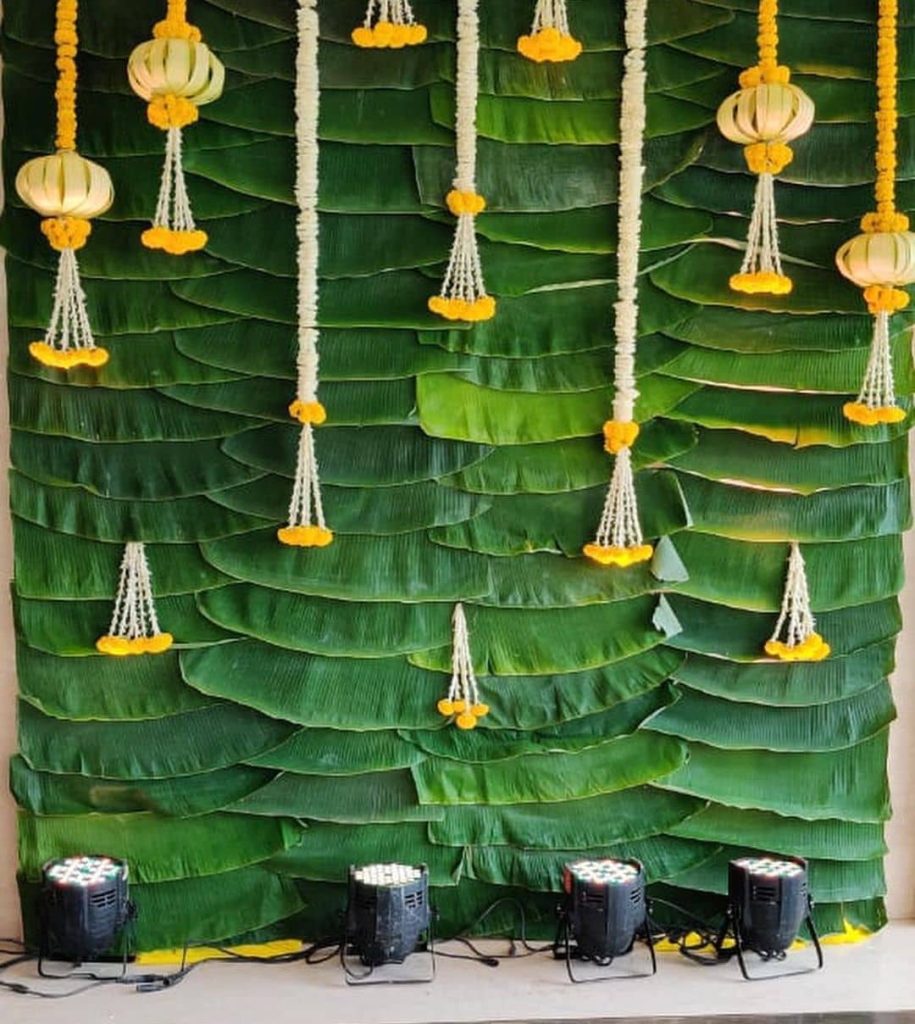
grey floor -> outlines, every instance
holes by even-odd
[[[691,964],[676,954],[662,954],[657,977],[598,985],[570,986],[561,965],[543,956],[503,963],[497,970],[460,960],[440,960],[437,979],[431,985],[347,988],[336,961],[313,967],[302,965],[203,965],[175,989],[143,996],[128,988],[103,988],[75,998],[51,1002],[0,992],[0,1024],[435,1024],[477,1022],[640,1022],[663,1019],[664,1024],[694,1024],[718,1019],[733,1024],[915,1024],[915,922],[895,924],[863,945],[827,947],[825,969],[818,973],[758,983],[742,982],[736,964],[707,968]],[[7,978],[32,982],[28,968]]]

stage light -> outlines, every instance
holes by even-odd
[[[611,980],[608,976],[586,979],[576,976],[572,966],[573,960],[589,961],[601,968],[608,967],[615,959],[631,953],[637,939],[643,939],[648,947],[651,965],[650,970],[639,974],[616,974],[611,977],[649,976],[657,971],[649,921],[649,909],[645,891],[646,880],[642,865],[637,860],[625,861],[609,859],[583,859],[565,865],[563,881],[565,899],[559,910],[559,929],[555,946],[555,955],[565,959],[569,976],[573,982]]]
[[[432,910],[429,902],[428,873],[425,864],[416,867],[398,864],[374,864],[349,868],[345,943],[342,951],[348,982],[357,982],[369,977],[375,968],[389,964],[401,964],[416,951],[429,951],[432,955]],[[347,968],[346,955],[357,957],[360,963],[369,970],[367,974],[355,975]],[[431,977],[402,979],[406,981],[428,981]],[[386,981],[398,981],[386,977]]]
[[[43,866],[40,905],[40,961],[51,959],[80,964],[112,954],[131,915],[131,908],[128,897],[128,866],[122,861],[105,856],[85,855],[50,861]]]
[[[743,976],[752,981],[747,968],[745,953],[754,952],[764,961],[783,961],[805,922],[817,955],[817,970],[823,966],[822,950],[812,917],[812,905],[808,884],[807,862],[801,857],[757,855],[742,857],[730,862],[728,876],[728,915],[736,946],[736,952]]]

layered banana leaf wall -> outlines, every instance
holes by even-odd
[[[876,4],[850,0],[783,0],[782,57],[817,103],[818,119],[776,189],[794,292],[788,299],[744,298],[729,291],[754,189],[738,149],[717,136],[713,112],[755,54],[754,0],[658,0],[650,5],[650,87],[639,366],[638,484],[647,534],[664,537],[651,568],[597,569],[578,556],[596,526],[611,468],[599,435],[610,401],[623,0],[569,0],[575,31],[587,50],[574,64],[536,67],[513,51],[532,14],[532,0],[483,0],[479,180],[490,210],[478,220],[487,284],[500,303],[495,321],[447,330],[425,307],[438,288],[454,227],[442,201],[454,172],[454,2],[415,0],[431,41],[406,51],[357,51],[348,36],[365,12],[360,0],[321,2],[321,394],[331,419],[316,435],[334,546],[297,552],[276,543],[292,484],[297,430],[286,414],[295,379],[294,0],[195,0],[189,14],[230,69],[227,92],[185,137],[195,211],[211,238],[205,254],[172,259],[138,245],[157,192],[163,141],[126,85],[125,58],[162,14],[157,0],[94,0],[81,10],[81,150],[112,171],[118,200],[80,256],[95,327],[112,360],[104,369],[63,375],[29,361],[26,343],[40,336],[50,311],[53,256],[10,186],[16,167],[52,146],[52,0],[7,0],[3,33],[10,357],[20,753],[11,768],[20,815],[22,893],[29,922],[39,867],[50,856],[96,849],[130,860],[143,948],[248,935],[321,935],[336,928],[347,864],[394,859],[428,863],[446,934],[466,926],[495,897],[514,892],[546,930],[565,861],[580,850],[642,858],[657,891],[704,913],[720,905],[727,860],[739,849],[805,854],[823,929],[882,925],[886,747],[902,567],[900,534],[910,522],[906,426],[858,428],[841,416],[863,373],[871,329],[859,293],[833,270],[833,253],[871,204]],[[147,542],[161,622],[179,641],[166,655],[117,660],[95,655],[94,640],[106,630],[124,541]],[[819,627],[835,654],[818,665],[759,661],[779,606],[789,539],[802,541]],[[451,608],[466,603],[475,663],[491,714],[469,735],[446,725],[435,709],[449,682]],[[901,82],[900,206],[915,204],[915,79]],[[914,390],[905,314],[894,320],[899,391]],[[915,17],[902,16],[900,67],[915,76]]]

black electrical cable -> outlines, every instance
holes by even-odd
[[[503,897],[490,904],[463,932],[441,941],[442,943],[457,942],[471,950],[472,955],[453,953],[441,950],[440,945],[436,947],[436,955],[446,958],[475,961],[491,967],[496,967],[504,960],[523,958],[553,950],[553,945],[533,946],[527,938],[527,919],[525,909],[521,901],[514,897]],[[515,939],[514,935],[504,936],[509,942],[509,952],[504,954],[488,954],[477,948],[471,938],[472,934],[499,908],[504,905],[512,906],[517,912],[520,924],[519,939]],[[519,943],[524,952],[517,952]]]
[[[659,938],[665,937],[678,944],[680,953],[692,961],[703,966],[716,966],[729,961],[733,954],[732,950],[722,948],[721,943],[724,936],[726,917],[717,925],[710,923],[671,901],[656,897],[651,899],[652,905],[660,905],[672,910],[690,922],[689,927],[683,926],[658,926],[654,920],[649,919],[654,933]],[[690,934],[696,934],[699,938],[698,942],[688,943]],[[710,948],[714,950],[714,955],[703,955],[701,951]]]

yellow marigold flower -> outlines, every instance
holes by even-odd
[[[792,291],[793,283],[786,275],[776,273],[772,271],[758,271],[750,273],[738,273],[730,276],[729,285],[732,290],[747,294],[756,294],[787,295]]]
[[[470,711],[459,714],[455,719],[455,724],[459,729],[467,731],[477,728],[478,720]]]
[[[297,399],[289,405],[289,413],[292,418],[297,420],[303,424],[321,425],[327,420],[327,413],[323,404],[317,401],[311,402],[304,402]]]
[[[650,560],[653,556],[654,550],[652,545],[639,545],[631,547],[623,547],[605,546],[594,543],[589,543],[583,547],[583,554],[590,559],[600,565],[625,568],[629,566]]]
[[[430,311],[448,320],[455,321],[479,322],[491,319],[496,313],[496,303],[494,298],[490,296],[483,296],[471,302],[463,299],[440,296],[432,296],[427,303]]]
[[[604,447],[607,452],[616,455],[624,447],[632,447],[641,431],[637,423],[630,421],[607,420],[603,427],[605,443]]]
[[[84,247],[92,231],[92,226],[89,220],[77,217],[64,216],[62,217],[46,218],[41,221],[40,227],[52,248],[58,251],[66,249],[78,250]]]
[[[288,526],[277,530],[277,536],[280,542],[288,546],[301,547],[317,547],[322,548],[332,544],[335,535],[329,529],[315,525],[309,526]]]
[[[455,713],[454,702],[447,698],[443,698],[437,702],[437,709],[440,714],[445,717],[450,717]]]
[[[184,128],[196,122],[199,118],[199,108],[187,98],[171,94],[155,96],[147,106],[147,116],[150,123],[154,126],[164,131],[173,128]]]
[[[903,290],[881,285],[871,285],[864,289],[863,295],[870,313],[875,315],[882,312],[893,313],[908,306],[910,299],[908,293]]]
[[[802,643],[794,645],[787,644],[776,640],[767,640],[764,650],[769,656],[784,661],[820,661],[828,657],[831,652],[831,647],[818,633],[813,632]]]
[[[463,214],[477,215],[486,209],[486,201],[484,197],[475,193],[456,190],[451,190],[446,197],[446,201],[449,211],[456,216]]]
[[[873,426],[881,424],[894,424],[904,421],[907,415],[904,409],[894,405],[871,407],[858,401],[846,403],[843,407],[843,415],[850,421],[865,426]]]
[[[57,349],[43,341],[36,341],[29,345],[30,355],[39,362],[48,367],[59,369],[69,369],[79,366],[86,366],[96,368],[103,366],[109,360],[109,352],[102,347],[70,349],[65,351]]]
[[[517,50],[525,57],[538,63],[547,62],[565,62],[574,60],[582,53],[582,44],[570,35],[560,33],[555,27],[546,27],[532,35],[521,35],[517,41]]]
[[[179,18],[167,18],[155,24],[152,32],[155,39],[182,39],[194,42],[202,42],[202,34],[200,29]]]
[[[790,146],[781,142],[761,141],[744,146],[744,155],[748,168],[752,173],[759,174],[767,173],[772,174],[778,174],[792,162],[794,153]]]
[[[203,249],[209,240],[206,232],[201,230],[179,231],[159,226],[155,226],[145,230],[141,236],[142,243],[145,247],[156,250],[162,250],[172,255],[182,255]]]
[[[490,708],[488,704],[481,702],[471,706],[470,713],[477,718],[482,718],[489,714]]]
[[[96,648],[100,653],[112,656],[122,657],[132,653],[130,643],[127,638],[116,636],[106,635],[99,638],[96,642]]]

